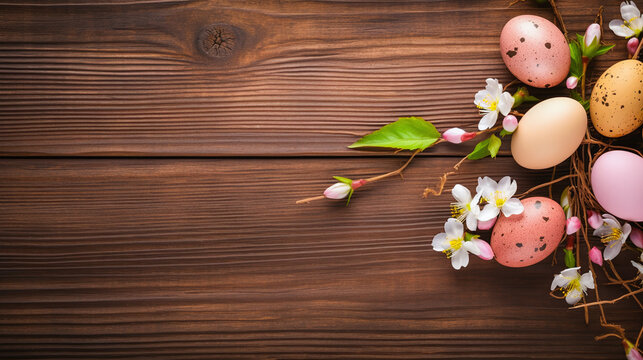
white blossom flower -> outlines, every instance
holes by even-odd
[[[573,268],[568,268],[564,270],[559,274],[555,275],[551,285],[552,292],[556,287],[560,287],[565,297],[566,302],[570,305],[574,305],[582,298],[583,294],[586,294],[586,289],[593,289],[594,285],[593,276],[590,270],[581,276],[578,271],[581,267],[577,267]]]
[[[497,120],[499,111],[503,115],[508,115],[514,103],[514,98],[507,92],[502,92],[503,88],[497,79],[486,78],[486,84],[485,90],[478,91],[475,95],[474,103],[480,110],[480,114],[484,114],[478,125],[479,130],[484,130],[492,128],[495,124]]]
[[[515,194],[517,187],[516,180],[512,181],[510,177],[505,176],[497,183],[489,177],[478,178],[478,184],[476,191],[482,195],[482,199],[487,202],[477,218],[481,221],[488,221],[498,216],[501,211],[507,217],[513,215],[522,213],[524,208],[519,199],[511,197]]]
[[[633,1],[625,1],[620,4],[620,9],[622,20],[618,19],[610,21],[609,26],[612,31],[618,36],[626,38],[629,38],[633,36],[638,37],[643,29],[643,17],[636,5]]]
[[[464,228],[462,223],[453,218],[449,218],[444,226],[445,232],[435,235],[432,241],[433,250],[442,252],[446,254],[448,258],[451,258],[452,266],[457,270],[468,265],[469,259],[469,252],[475,255],[479,255],[481,252],[474,241],[465,241],[464,236]]]
[[[331,199],[343,199],[348,195],[351,190],[351,185],[341,182],[339,182],[332,185],[325,190],[323,194],[326,198]]]
[[[603,224],[598,228],[594,230],[593,235],[596,236],[600,236],[602,241],[606,247],[603,254],[605,260],[612,260],[620,253],[622,245],[627,239],[631,231],[631,224],[625,223],[622,227],[618,220],[613,216],[609,214],[603,214]]]
[[[641,263],[639,263],[638,263],[633,260],[631,260],[632,265],[637,269],[639,274],[638,273],[639,279],[640,277],[643,281],[643,264],[640,264],[643,263],[643,253],[641,253],[640,258],[640,259]]]
[[[452,190],[452,195],[456,201],[451,203],[451,213],[454,218],[461,222],[466,222],[467,228],[472,231],[476,231],[478,216],[480,213],[480,208],[478,204],[481,196],[477,193],[472,199],[471,193],[467,188],[457,183]]]

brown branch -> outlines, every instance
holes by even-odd
[[[643,45],[643,40],[641,40],[635,52],[632,56],[632,59],[636,59],[637,61],[640,52]]]
[[[612,261],[607,261],[612,271],[618,280],[621,281],[623,280],[620,275],[617,271]],[[622,283],[622,286],[630,293],[632,293],[632,289],[626,283]],[[635,295],[633,298],[637,303],[642,310],[643,310],[643,305],[640,301]],[[639,293],[643,289],[638,289]]]
[[[569,174],[564,176],[563,176],[556,179],[536,186],[531,188],[523,193],[517,196],[516,197],[520,199],[527,195],[528,194],[538,189],[549,186],[550,185],[559,182],[568,178],[576,177],[580,175],[574,174]]]
[[[453,166],[453,170],[448,172],[444,173],[440,178],[439,184],[437,185],[436,189],[428,187],[424,190],[423,194],[423,198],[427,198],[429,195],[440,196],[442,193],[447,180],[448,176],[455,174],[464,161],[468,159],[468,155],[459,161]]]
[[[568,39],[568,33],[562,17],[556,5],[555,0],[549,0],[549,2],[551,6],[555,16],[558,22],[561,27],[565,37],[565,39]]]
[[[325,198],[324,194],[319,196],[311,197],[303,199],[296,201],[296,204],[303,204],[308,203],[312,201],[320,200]]]
[[[418,153],[421,152],[421,149],[418,149],[413,152],[411,156],[401,167],[396,170],[380,175],[366,179],[366,183],[371,183],[388,177],[397,175],[402,173],[411,162]]]
[[[643,288],[636,290],[623,295],[616,299],[599,301],[591,303],[576,305],[570,308],[570,309],[574,309],[593,306],[603,304],[613,304],[621,300],[630,296],[634,296],[635,294],[643,292]]]

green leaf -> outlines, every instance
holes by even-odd
[[[577,41],[572,40],[569,44],[571,60],[570,67],[570,76],[574,76],[580,79],[582,75],[582,53],[581,46]]]
[[[564,252],[565,264],[568,268],[572,268],[576,266],[575,256],[574,255],[573,251],[568,249],[564,249]]]
[[[345,183],[351,185],[353,181],[350,179],[338,176],[334,176],[332,177],[340,182]]]
[[[574,90],[571,90],[570,92],[570,96],[575,100],[579,102],[584,108],[586,112],[589,111],[590,101],[588,100],[583,100],[581,94],[578,92]]]
[[[491,157],[495,158],[498,152],[501,145],[501,139],[496,136],[497,135],[492,134],[489,139],[490,141],[488,147],[489,152]]]
[[[523,101],[530,102],[536,102],[540,101],[539,99],[534,96],[528,95],[523,98]]]
[[[489,149],[488,149],[490,141],[490,137],[486,139],[481,141],[476,145],[474,149],[467,157],[468,159],[472,160],[476,160],[481,159],[490,155]]]
[[[438,140],[442,136],[430,122],[418,117],[405,117],[385,126],[378,130],[363,137],[349,146],[349,148],[370,147],[381,147],[411,150],[419,149],[424,150]]]
[[[503,128],[499,134],[503,139],[506,135],[514,134],[512,133],[514,132],[509,132],[504,129]]]
[[[476,239],[480,237],[480,235],[476,235],[466,232],[465,233],[465,241],[471,241],[472,239]]]
[[[607,46],[601,46],[594,54],[594,56],[602,55],[606,53],[614,47],[614,45],[611,45]]]

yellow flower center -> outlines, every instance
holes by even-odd
[[[461,248],[463,244],[464,239],[461,237],[449,240],[449,244],[450,248],[443,251],[447,256],[447,258],[451,258],[452,257],[454,252],[455,252]]]
[[[478,105],[476,106],[480,109],[485,109],[491,111],[496,111],[498,103],[498,101],[497,99],[493,101],[488,98],[483,98],[485,99],[481,100],[482,105]]]
[[[576,291],[582,292],[582,290],[579,278],[577,278],[572,280],[563,288],[561,290],[564,296],[565,296],[574,290],[578,290]]]
[[[611,228],[611,233],[608,234],[601,237],[601,241],[606,244],[620,239],[623,233],[621,229],[617,228]],[[615,244],[613,244],[609,246],[613,246]]]
[[[497,208],[501,208],[504,204],[506,201],[501,191],[495,191],[494,195],[495,203],[495,204]]]
[[[471,207],[469,203],[468,203],[464,206],[462,206],[458,203],[452,203],[450,207],[451,211],[451,216],[459,221],[463,222],[466,217],[466,213],[470,211],[471,211]]]

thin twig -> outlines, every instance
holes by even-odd
[[[578,305],[571,307],[571,309],[575,309],[580,308],[593,306],[601,304],[613,304],[621,300],[630,296],[634,296],[635,294],[643,292],[643,288],[636,290],[623,295],[618,298],[611,300],[606,300],[590,303]]]
[[[568,33],[562,17],[556,5],[555,0],[549,0],[549,2],[555,15],[558,22],[561,27],[565,37],[565,39],[568,39]]]
[[[521,199],[522,198],[528,194],[538,189],[549,186],[550,185],[561,181],[566,179],[580,176],[577,174],[570,174],[563,176],[556,179],[536,186],[531,188],[523,193],[517,196],[517,198]]]

